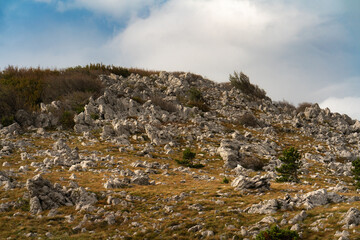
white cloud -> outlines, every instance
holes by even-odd
[[[320,102],[331,96],[341,98],[347,96],[355,96],[354,87],[357,81],[348,80],[351,66],[349,54],[343,50],[341,46],[349,46],[349,35],[343,25],[334,17],[344,12],[350,7],[337,0],[320,0],[315,2],[311,0],[296,1],[280,0],[136,0],[36,0],[52,2],[63,11],[74,9],[84,9],[116,21],[123,27],[127,18],[125,29],[121,32],[110,33],[106,41],[96,41],[100,44],[94,48],[84,34],[84,41],[78,51],[73,48],[61,51],[62,58],[66,60],[66,53],[72,59],[87,59],[89,63],[98,58],[103,63],[152,69],[176,71],[189,71],[201,74],[215,81],[227,81],[228,75],[234,71],[244,71],[254,83],[265,89],[274,100],[286,99],[294,103],[305,102]],[[54,51],[49,48],[49,60]],[[54,62],[58,63],[58,58],[52,58]],[[74,47],[74,42],[68,44]],[[83,60],[77,64],[83,64]]]
[[[320,105],[321,108],[325,108],[327,107],[333,112],[338,112],[342,114],[346,114],[353,118],[360,120],[360,97],[351,97],[339,98],[331,97],[322,102]]]
[[[249,75],[251,80],[267,90],[271,97],[279,99],[288,99],[294,102],[319,100],[314,92],[325,84],[338,79],[344,73],[345,63],[341,63],[344,57],[341,52],[332,52],[325,49],[328,43],[333,44],[344,41],[344,33],[342,27],[319,14],[279,1],[268,3],[264,1],[236,0],[171,0],[158,9],[153,9],[149,17],[145,19],[133,19],[125,30],[109,42],[105,48],[116,64],[157,69],[190,71],[202,74],[214,80],[221,81],[226,81],[229,73],[242,70]]]

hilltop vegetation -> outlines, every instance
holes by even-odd
[[[48,104],[59,100],[65,102],[64,108],[61,114],[66,111],[73,117],[75,113],[80,113],[90,97],[97,98],[102,92],[104,87],[98,77],[100,75],[116,74],[120,76],[127,77],[133,73],[142,76],[148,76],[156,72],[139,69],[118,67],[100,64],[91,64],[83,67],[81,66],[57,70],[59,69],[27,68],[21,68],[9,66],[0,72],[0,122],[4,125],[8,125],[14,122],[16,112],[21,109],[31,112],[40,110],[40,103]]]
[[[181,72],[156,72],[99,65],[92,65],[61,70],[8,68],[1,73],[1,86],[0,163],[0,239],[40,238],[45,239],[272,239],[356,239],[360,237],[360,199],[358,195],[359,180],[360,122],[343,115],[321,108],[316,104],[303,103],[296,107],[286,101],[274,102],[243,73],[234,73],[227,83],[217,83],[194,74]]]

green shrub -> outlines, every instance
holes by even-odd
[[[187,160],[191,161],[195,158],[196,154],[197,153],[192,152],[190,148],[186,148],[183,152],[183,160]]]
[[[3,116],[2,118],[1,116],[0,122],[4,127],[8,126],[14,123],[14,116]]]
[[[353,178],[355,182],[355,187],[358,189],[360,189],[360,158],[358,158],[352,162],[352,166],[353,166],[352,172],[354,176]]]
[[[280,229],[279,227],[275,226],[274,226],[269,229],[262,231],[256,236],[256,240],[295,240],[300,239],[299,234],[295,231],[294,231],[287,229]]]
[[[187,160],[181,160],[175,159],[176,162],[181,165],[192,168],[203,168],[204,166],[203,164],[197,163],[195,164],[191,162],[193,161]]]
[[[191,88],[188,93],[189,95],[189,100],[194,102],[199,101],[203,101],[203,97],[201,92],[199,92],[201,91],[195,88]]]
[[[93,113],[90,115],[93,120],[95,120],[99,119],[99,115],[95,113]]]
[[[265,90],[261,89],[256,85],[250,83],[249,77],[247,76],[242,72],[240,72],[240,74],[236,72],[234,72],[234,76],[230,74],[229,79],[231,83],[231,85],[237,89],[238,89],[249,96],[255,97],[256,98],[263,99],[267,98]]]
[[[88,105],[89,99],[92,95],[93,97],[93,93],[89,92],[85,92],[77,91],[75,92],[73,92],[65,96],[61,97],[61,101],[64,103],[64,107],[66,110],[73,111],[78,114],[84,111],[85,110],[84,108],[87,103]]]
[[[74,113],[70,111],[64,111],[61,116],[60,119],[60,124],[66,129],[73,129],[74,125],[75,125],[74,118]]]
[[[197,154],[193,152],[189,149],[191,148],[186,148],[183,152],[183,159],[181,160],[176,159],[175,161],[179,164],[187,167],[194,168],[201,168],[205,166],[203,164],[195,163],[194,165],[193,161],[196,155]]]
[[[247,112],[243,114],[243,115],[238,118],[238,122],[242,125],[246,127],[258,127],[259,125],[257,118],[251,113],[249,112]]]
[[[281,182],[299,182],[298,173],[298,171],[301,166],[301,162],[300,160],[301,156],[297,149],[293,148],[295,147],[289,147],[291,148],[283,150],[283,155],[278,158],[282,161],[282,165],[278,168],[276,168],[276,170],[280,175],[280,177],[276,179],[276,181]]]
[[[66,102],[65,110],[72,111],[79,113],[83,111],[84,101],[92,96],[94,99],[101,95],[104,87],[98,77],[100,75],[113,73],[127,78],[132,72],[141,76],[148,76],[159,73],[156,71],[149,71],[141,69],[132,69],[100,64],[90,64],[85,66],[80,66],[58,70],[59,69],[27,68],[21,68],[10,66],[0,72],[0,116],[13,115],[21,108],[29,112],[39,109],[39,104],[42,102],[46,104],[56,100],[61,100]]]
[[[208,112],[210,109],[208,105],[202,95],[201,91],[195,88],[191,88],[188,92],[188,97],[187,106],[190,107],[196,107],[202,111],[204,112]]]
[[[3,70],[0,76],[0,83],[2,86],[6,86],[13,91],[14,91],[15,95],[14,97],[20,99],[26,103],[30,107],[34,107],[41,102],[41,95],[43,87],[42,79],[49,75],[51,71],[46,71],[39,68],[21,68],[10,66]]]
[[[226,177],[224,177],[222,181],[222,183],[227,184],[230,182],[228,178]]]

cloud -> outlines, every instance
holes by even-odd
[[[5,48],[7,58],[2,60],[3,64],[16,64],[55,66],[61,67],[99,61],[104,63],[132,67],[174,71],[192,71],[219,82],[228,80],[228,75],[234,71],[243,71],[249,76],[251,81],[267,91],[269,96],[275,100],[285,99],[294,103],[305,102],[322,102],[330,96],[340,98],[359,95],[354,89],[360,89],[358,66],[358,43],[352,40],[359,31],[355,31],[356,23],[351,16],[358,16],[356,8],[350,1],[326,0],[315,1],[311,0],[296,1],[288,0],[111,0],[98,1],[93,0],[32,0],[48,4],[57,17],[62,17],[62,22],[50,27],[58,30],[54,31],[39,24],[37,30],[31,29],[29,44],[25,33],[8,41],[2,48],[2,54]],[[19,43],[17,39],[23,39],[25,44]],[[58,26],[65,24],[65,30]],[[43,33],[38,34],[39,29],[43,29]],[[16,47],[12,42],[18,43]]]
[[[156,69],[191,71],[202,74],[216,81],[226,81],[230,72],[237,71],[243,71],[249,75],[251,80],[267,90],[271,97],[278,99],[289,99],[294,102],[320,100],[315,92],[326,84],[336,82],[346,72],[346,64],[343,60],[347,57],[340,49],[332,49],[338,44],[346,41],[346,33],[340,24],[331,20],[325,13],[334,12],[334,8],[322,9],[321,14],[293,4],[289,4],[281,0],[269,2],[265,1],[235,0],[170,0],[160,8],[153,9],[147,18],[137,18],[132,20],[124,31],[120,33],[103,48],[113,54],[112,58],[116,64]]]
[[[346,114],[353,118],[360,120],[360,107],[359,109],[360,103],[360,97],[349,97],[339,98],[331,97],[319,104],[321,108],[325,108],[327,107],[333,112],[338,112],[342,114]]]

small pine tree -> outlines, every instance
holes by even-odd
[[[289,149],[285,149],[283,152],[283,156],[279,158],[282,162],[283,164],[278,168],[276,168],[276,170],[280,175],[280,177],[276,179],[276,181],[281,182],[299,182],[298,173],[299,167],[300,169],[301,164],[300,160],[301,156],[297,149],[293,148],[295,147],[290,147]]]
[[[354,176],[355,185],[357,189],[360,189],[360,158],[356,159],[356,160],[352,162],[352,166],[353,166],[352,172]]]
[[[190,148],[186,148],[183,152],[183,159],[181,160],[175,159],[175,160],[178,164],[192,168],[201,168],[205,166],[199,163],[195,164],[194,165],[193,161],[196,155],[196,153],[191,151],[191,149]]]
[[[183,160],[187,160],[191,161],[195,158],[196,154],[197,153],[192,152],[190,148],[186,148],[183,152]]]
[[[279,227],[275,226],[274,226],[269,229],[262,231],[256,236],[256,240],[296,240],[300,239],[299,234],[295,231],[294,231],[287,229],[280,229]]]
[[[230,182],[228,178],[226,177],[224,177],[222,181],[222,183],[227,184]]]

